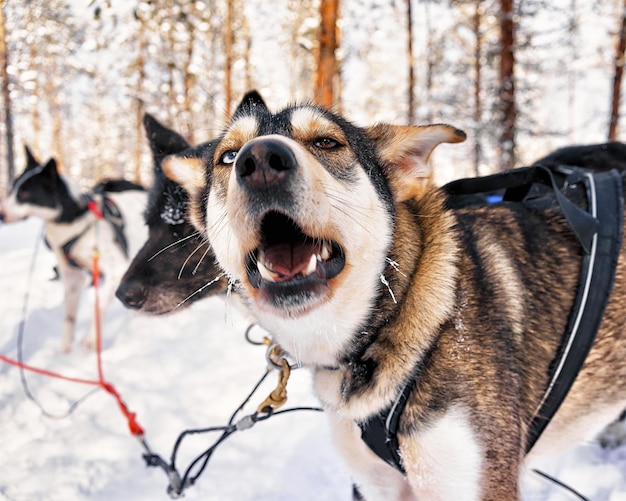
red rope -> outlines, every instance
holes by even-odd
[[[102,349],[101,323],[98,290],[100,277],[99,262],[99,255],[97,249],[94,249],[93,258],[93,268],[92,270],[95,295],[95,313],[96,347],[98,376],[97,380],[70,377],[51,371],[28,365],[0,354],[0,360],[6,363],[38,374],[71,382],[99,386],[115,398],[121,411],[127,420],[130,433],[135,436],[140,437],[144,436],[144,431],[136,420],[136,413],[130,411],[113,385],[107,382],[104,378],[101,353]]]
[[[102,349],[101,323],[99,303],[99,296],[98,292],[99,288],[100,273],[99,266],[99,252],[94,248],[93,259],[93,269],[92,271],[95,295],[95,316],[96,338],[96,346],[98,373],[98,382],[101,387],[115,398],[121,411],[127,419],[130,433],[135,436],[144,436],[144,431],[140,425],[136,422],[136,413],[130,411],[113,385],[105,381],[104,376],[101,353]]]
[[[100,385],[99,381],[64,376],[58,373],[43,369],[28,365],[0,354],[0,360],[6,363],[26,370],[46,376],[54,378],[62,379],[68,381],[77,383],[93,385]]]

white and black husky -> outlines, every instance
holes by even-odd
[[[114,292],[132,257],[146,238],[147,232],[141,215],[145,208],[147,195],[141,186],[122,180],[113,180],[102,183],[91,193],[83,194],[64,176],[59,173],[54,159],[50,159],[45,165],[40,164],[26,146],[27,165],[25,170],[15,181],[7,198],[0,203],[0,220],[9,223],[19,221],[31,216],[41,217],[45,223],[45,239],[57,258],[58,270],[65,287],[64,322],[61,351],[67,352],[72,349],[77,311],[83,286],[92,269],[94,249],[99,249],[99,268],[102,275],[100,309],[104,311],[113,297]],[[83,340],[85,348],[93,348],[95,339],[95,323]]]

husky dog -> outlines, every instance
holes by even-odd
[[[138,248],[137,243],[145,240],[146,231],[140,217],[146,203],[146,192],[142,187],[124,180],[110,180],[102,183],[90,194],[83,194],[64,176],[59,173],[54,159],[49,159],[45,165],[39,163],[26,146],[27,165],[25,171],[14,181],[8,197],[0,203],[0,219],[8,223],[18,221],[34,215],[43,219],[45,238],[57,259],[57,267],[65,288],[63,334],[61,348],[64,353],[72,350],[76,318],[81,292],[92,269],[94,249],[99,248],[99,268],[103,277],[101,288],[101,308],[103,312],[112,299],[119,280],[128,266],[129,260]],[[83,345],[90,350],[95,346],[95,323],[83,340]]]
[[[148,199],[148,204],[144,216],[148,231],[148,239],[133,260],[121,281],[115,294],[125,306],[143,313],[156,315],[168,313],[186,306],[199,299],[227,291],[227,281],[220,269],[215,263],[215,258],[206,238],[187,219],[188,195],[181,186],[164,175],[161,166],[163,159],[172,154],[178,154],[185,158],[211,157],[215,142],[209,142],[193,148],[177,133],[165,127],[147,113],[144,118],[144,125],[151,147],[154,163],[154,181]]]
[[[203,225],[218,260],[259,322],[289,354],[312,370],[316,392],[331,421],[335,442],[351,470],[359,498],[370,500],[519,500],[519,476],[527,462],[594,436],[626,407],[626,318],[623,313],[626,296],[626,251],[619,245],[614,284],[594,344],[570,391],[528,456],[529,432],[550,384],[551,365],[557,360],[579,284],[583,250],[556,204],[541,209],[513,201],[452,208],[447,190],[423,186],[429,175],[428,157],[438,144],[464,141],[465,133],[447,125],[358,127],[330,111],[306,103],[271,112],[256,93],[245,96],[218,143],[212,160],[173,158],[163,164],[166,173],[190,191],[192,217]],[[382,445],[393,456],[390,462],[364,438],[385,415]],[[623,204],[623,188],[618,188],[618,205]]]

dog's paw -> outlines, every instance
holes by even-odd
[[[90,336],[86,336],[81,342],[81,345],[84,350],[89,351],[95,351],[96,347],[96,343],[94,339]]]

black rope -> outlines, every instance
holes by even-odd
[[[27,287],[24,297],[20,321],[18,328],[17,339],[17,360],[21,383],[25,396],[35,404],[40,410],[43,415],[48,418],[58,420],[64,419],[70,416],[80,404],[100,389],[99,387],[92,389],[76,400],[70,403],[69,407],[65,412],[57,414],[51,413],[44,407],[31,390],[26,375],[26,371],[23,366],[24,362],[23,346],[24,342],[26,320],[31,289],[40,243],[44,238],[44,227],[43,225],[41,231],[35,242],[35,245],[30,265]]]
[[[539,470],[533,469],[532,471],[542,477],[550,481],[571,493],[579,499],[583,501],[591,501],[573,488],[561,481]]]
[[[265,344],[265,339],[264,339],[260,341],[253,340],[250,335],[252,330],[259,325],[255,324],[250,324],[247,328],[245,332],[245,339],[251,344],[256,346],[260,346]]]
[[[187,469],[183,477],[183,483],[188,478],[193,467],[205,455],[206,459],[198,474],[192,477],[192,483],[202,473],[213,451],[224,439],[237,430],[237,426],[233,424],[234,420],[237,415],[249,401],[256,391],[264,381],[270,372],[269,370],[266,370],[246,398],[237,408],[232,414],[228,422],[228,426],[204,428],[206,429],[184,430],[177,439],[172,452],[171,459],[171,465],[175,470],[175,463],[179,448],[184,438],[189,435],[194,434],[199,434],[208,433],[216,431],[224,431],[216,444],[207,450],[197,458],[192,463]],[[252,416],[256,416],[255,412]]]
[[[281,415],[297,411],[323,411],[318,407],[304,406],[275,411],[269,406],[258,412],[244,416],[236,422],[236,417],[249,402],[271,371],[267,369],[243,401],[231,415],[227,425],[196,429],[186,430],[180,433],[175,443],[168,463],[160,456],[152,452],[144,441],[142,441],[147,451],[143,456],[147,466],[159,467],[167,473],[170,481],[166,492],[174,499],[182,496],[185,489],[193,485],[205,470],[213,454],[219,445],[236,432],[245,430],[250,428],[259,422],[267,420],[272,416]],[[176,460],[183,441],[187,436],[207,433],[222,432],[215,442],[192,460],[181,477],[176,466]],[[251,327],[246,332],[246,339]]]

